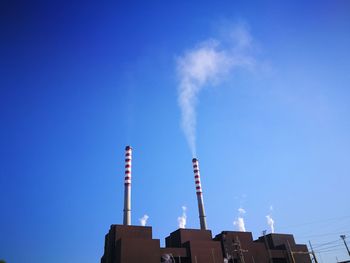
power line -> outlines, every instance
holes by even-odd
[[[294,225],[284,226],[280,227],[281,229],[297,227],[302,226],[313,224],[327,222],[335,220],[338,220],[350,218],[350,215],[348,215],[346,216],[338,217],[325,219],[323,220],[317,220]]]
[[[317,251],[327,250],[328,249],[336,247],[340,247],[343,245],[340,243],[338,244],[337,244],[329,246],[324,247],[320,249],[317,249]]]
[[[315,253],[328,253],[334,251],[341,251],[344,249],[340,247],[334,247],[332,248],[331,248],[319,251],[315,251]]]
[[[303,236],[298,236],[298,238],[304,238],[317,237],[328,236],[341,234],[345,233],[345,234],[349,233],[350,235],[350,231],[345,230],[347,231],[332,232],[320,234],[311,235]]]
[[[338,245],[335,245],[327,247],[317,250],[315,251],[317,252],[321,252],[329,250],[333,248],[341,247],[344,245],[340,244],[336,244]]]
[[[312,228],[308,226],[304,228],[296,228],[292,231],[294,232],[298,232],[300,234],[297,236],[302,236],[309,239],[310,237],[315,236],[332,235],[333,232],[336,236],[337,236],[342,233],[349,232],[350,230],[350,220],[347,220],[347,222],[342,224],[341,221],[337,222],[330,223],[324,223],[323,225],[319,225]],[[321,233],[320,234],[319,230],[322,229]]]
[[[341,240],[342,239],[337,238],[339,239],[332,241],[324,243],[319,244],[315,246],[314,247],[314,248],[318,248],[329,244],[335,243]]]

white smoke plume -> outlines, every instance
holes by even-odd
[[[252,56],[248,55],[252,45],[252,38],[246,27],[242,25],[237,25],[225,37],[229,39],[210,39],[198,44],[192,49],[189,50],[177,59],[177,69],[179,78],[178,95],[178,101],[181,111],[181,125],[193,156],[196,156],[196,105],[198,101],[198,94],[206,85],[215,85],[226,79],[226,76],[233,73],[235,69],[242,67],[250,67],[256,64]]]
[[[141,226],[145,226],[147,223],[147,219],[148,221],[149,217],[146,213],[142,218],[139,219]]]
[[[238,215],[237,219],[232,223],[238,228],[238,232],[239,231],[245,232],[246,231],[245,226],[243,215],[247,212],[242,208],[239,208],[238,211]]]
[[[182,216],[178,217],[178,227],[181,228],[186,228],[186,222],[187,218],[186,211],[187,210],[186,206],[182,206]]]
[[[240,215],[242,215],[246,213],[246,212],[243,208],[239,208],[238,211]]]
[[[274,221],[271,216],[272,215],[268,215],[266,216],[267,222],[267,223],[269,226],[271,230],[271,233],[274,233]]]
[[[271,215],[273,210],[273,206],[271,204],[270,206],[270,214],[266,216],[268,226],[270,227],[271,233],[274,233],[275,232],[274,225],[274,221]]]

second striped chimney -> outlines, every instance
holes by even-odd
[[[202,192],[202,188],[201,183],[199,166],[198,159],[194,158],[192,160],[194,175],[196,190],[198,205],[199,213],[200,225],[200,229],[202,230],[206,230],[207,228],[206,218]]]

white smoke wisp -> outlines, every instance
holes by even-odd
[[[186,228],[186,222],[187,218],[186,211],[187,210],[186,206],[182,206],[182,216],[178,217],[178,227],[181,228]]]
[[[271,204],[269,209],[270,211],[269,215],[266,216],[268,226],[270,227],[271,233],[274,233],[275,232],[274,225],[274,221],[271,214],[272,214],[273,208],[273,207]]]
[[[238,231],[246,232],[245,225],[243,217],[239,217],[233,222],[236,227],[237,225]]]
[[[238,229],[238,231],[246,232],[244,220],[243,216],[246,212],[243,208],[239,208],[238,211],[238,215],[237,219],[233,221],[233,223]]]
[[[242,215],[246,213],[246,212],[243,208],[239,208],[238,211],[240,215]]]
[[[147,222],[147,221],[149,218],[150,217],[146,214],[141,218],[139,219],[141,226],[146,226]]]
[[[196,156],[196,105],[198,102],[198,94],[205,86],[218,84],[222,81],[237,68],[244,67],[250,67],[254,65],[255,61],[248,53],[252,44],[252,38],[245,26],[240,25],[233,28],[229,35],[229,41],[214,39],[210,39],[199,44],[194,48],[189,50],[177,59],[177,70],[179,78],[178,93],[178,101],[181,111],[181,126],[193,155]]]
[[[270,214],[266,216],[267,225],[270,227],[271,233],[275,233],[275,222],[272,218],[271,214],[273,210],[272,204],[270,207]]]
[[[274,230],[274,221],[271,216],[272,215],[268,215],[266,216],[267,222],[267,223],[269,226],[271,230],[271,234],[272,233],[276,232]]]

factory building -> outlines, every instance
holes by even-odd
[[[309,253],[306,245],[296,244],[293,235],[287,234],[272,234],[264,235],[253,241],[252,232],[228,231],[224,231],[217,235],[213,238],[211,231],[207,229],[206,218],[200,178],[199,164],[196,158],[192,160],[199,214],[200,229],[185,229],[181,228],[171,233],[165,240],[165,247],[160,247],[160,239],[152,239],[152,227],[146,226],[131,226],[131,172],[132,148],[127,145],[125,154],[124,203],[124,210],[123,225],[111,225],[109,232],[105,236],[104,254],[101,259],[101,263],[157,263],[161,262],[174,263],[220,263],[224,262],[231,263],[311,263]]]
[[[215,236],[214,240],[220,241],[223,255],[227,260],[227,262],[235,262],[256,263],[260,262],[273,263],[311,263],[311,261],[308,250],[307,245],[296,244],[293,235],[287,234],[277,234],[273,233],[259,237],[258,239],[254,241],[251,232],[228,231],[224,231]]]

